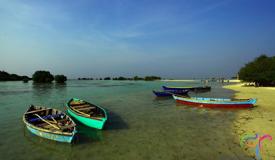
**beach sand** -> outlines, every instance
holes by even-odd
[[[263,143],[263,151],[260,153],[265,153],[261,156],[268,157],[262,159],[275,159],[275,139],[274,141],[275,135],[275,88],[269,87],[245,87],[240,83],[236,84],[224,86],[224,88],[230,89],[236,91],[235,98],[257,98],[256,106],[252,109],[248,110],[241,110],[235,120],[232,127],[239,140],[244,134],[257,134],[255,133],[264,134],[268,134],[273,137],[273,141],[266,140],[262,141]],[[248,154],[252,154],[251,153],[247,151]]]
[[[231,80],[226,80],[224,81],[228,81],[232,83],[240,83],[242,81],[235,79],[229,79]]]

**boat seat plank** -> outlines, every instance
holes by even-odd
[[[87,117],[90,117],[90,115],[84,112],[78,110],[72,107],[71,108],[71,109],[79,114],[83,115]]]
[[[86,108],[80,108],[75,110],[77,110],[81,111],[94,109],[97,107],[88,107]]]
[[[53,127],[53,126],[46,123],[42,123],[42,124],[36,126],[43,129],[54,131],[56,131],[59,130]]]
[[[56,118],[60,116],[64,116],[65,115],[61,113],[61,114],[50,115],[44,116],[42,118],[47,120],[52,118]],[[41,120],[40,118],[33,118],[28,120],[30,122],[42,121]]]
[[[48,129],[50,125],[42,121],[44,123],[36,124],[37,127],[40,127],[45,128],[45,125],[47,127],[48,125]],[[59,123],[57,124],[62,123],[64,123],[68,120],[66,119],[61,119],[56,121],[58,122],[56,123],[53,121],[48,121],[55,124]]]
[[[84,103],[77,103],[71,102],[70,105],[72,106],[76,106],[88,104],[86,102]]]
[[[81,108],[90,107],[92,105],[87,104],[85,105],[76,106],[72,106],[70,107],[77,108]]]
[[[27,114],[35,113],[43,111],[50,110],[48,107],[47,109],[43,109],[31,111],[24,113]]]
[[[59,126],[61,130],[64,130],[75,127],[77,125],[74,124],[70,124],[72,125],[64,126]],[[58,130],[50,125],[46,125],[42,127],[45,129],[54,131],[58,131]]]

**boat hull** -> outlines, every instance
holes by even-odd
[[[213,104],[201,103],[191,102],[180,100],[176,100],[176,102],[184,105],[198,107],[214,108],[234,108],[232,109],[237,108],[235,109],[240,108],[249,108],[253,107],[253,104]]]
[[[40,137],[52,140],[60,142],[64,142],[71,143],[74,137],[74,135],[76,132],[75,130],[73,135],[68,136],[70,135],[63,135],[57,134],[46,132],[41,131],[30,126],[31,125],[26,125],[27,128],[31,133]]]
[[[78,115],[68,107],[67,111],[70,116],[71,116],[81,123],[89,127],[95,128],[98,129],[103,129],[104,125],[106,121],[106,119],[104,118],[101,120],[97,120],[81,116]]]
[[[195,88],[191,87],[172,87],[162,86],[163,90],[171,92],[175,92],[185,90],[192,90]]]
[[[228,99],[224,99],[206,98],[197,98],[199,99],[186,98],[173,95],[173,98],[177,101],[175,102],[180,103],[184,105],[191,106],[201,107],[212,108],[249,108],[254,107],[252,106],[256,103],[256,99],[250,99],[246,101],[235,102],[231,101]]]
[[[172,94],[164,92],[160,92],[154,91],[152,92],[158,97],[171,97],[172,95]]]
[[[162,88],[166,91],[172,92],[176,92],[184,90],[195,91],[195,92],[210,91],[211,89],[211,87],[210,86],[200,87],[174,87],[162,86]]]
[[[176,91],[171,92],[167,92],[161,91],[163,92],[159,91],[153,91],[154,94],[158,97],[172,97],[173,94],[184,95],[186,95],[187,94],[189,90],[181,90],[179,91],[178,91],[174,92]]]

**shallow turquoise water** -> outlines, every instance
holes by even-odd
[[[0,133],[1,137],[0,142],[0,159],[101,159],[162,159],[166,160],[173,159],[248,159],[236,141],[235,136],[231,130],[232,123],[238,111],[226,110],[217,110],[194,108],[176,104],[173,99],[156,99],[152,93],[152,89],[159,89],[163,84],[183,86],[201,85],[200,82],[162,82],[106,81],[83,81],[71,80],[65,85],[48,84],[40,85],[33,85],[30,81],[29,83],[15,82],[0,82],[0,115],[1,119],[0,124],[1,128]],[[82,125],[78,126],[79,133],[75,140],[74,144],[64,144],[40,138],[29,133],[24,126],[22,119],[22,115],[30,104],[54,107],[63,110],[65,102],[72,97],[78,97],[101,106],[107,109],[110,115],[110,120],[106,125],[105,129],[101,131],[88,128]],[[190,93],[193,95],[211,97],[230,97],[234,94],[231,91],[223,89],[219,85],[213,84],[213,88],[211,92],[194,94],[196,93]]]

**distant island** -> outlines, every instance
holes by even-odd
[[[33,82],[38,83],[51,83],[54,79],[56,83],[65,83],[63,82],[67,81],[67,77],[63,75],[57,75],[53,76],[49,71],[36,71],[32,76],[32,78],[30,78],[27,76],[20,76],[16,74],[11,74],[5,71],[0,71],[0,81],[19,81],[28,82],[29,80],[33,80]]]
[[[30,78],[27,76],[20,76],[16,74],[11,74],[5,71],[0,71],[0,81],[19,81],[28,82],[29,80],[33,80],[33,82],[38,83],[50,83],[53,81],[55,81],[57,83],[65,83],[63,82],[67,81],[67,77],[64,75],[52,75],[49,71],[45,71],[41,70],[40,71],[36,71],[32,76],[32,78]],[[127,80],[134,81],[151,81],[160,80],[163,78],[156,76],[148,76],[142,77],[136,76],[128,78],[130,77],[128,77],[118,76],[120,77],[116,77],[92,78],[78,78],[78,80],[112,80],[123,81]]]
[[[28,78],[30,77],[23,75],[25,76],[20,76],[16,74],[11,74],[7,72],[3,71],[0,71],[0,81],[27,81],[31,79],[32,78]]]
[[[49,71],[37,71],[33,74],[32,78],[35,83],[51,83],[54,79],[56,83],[65,83],[66,80],[67,82],[67,77],[63,75],[57,75],[53,76]]]
[[[156,76],[151,76],[139,77],[137,76],[129,78],[128,77],[124,77],[120,76],[121,77],[116,77],[110,78],[112,77],[98,78],[78,78],[78,80],[118,80],[120,81],[129,80],[133,81],[131,80],[138,81],[138,80],[149,81],[160,80],[163,78]]]

